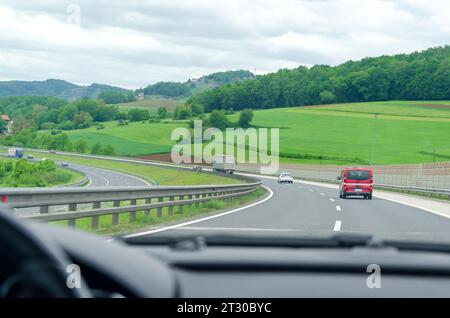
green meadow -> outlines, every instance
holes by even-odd
[[[319,106],[283,108],[254,111],[253,127],[280,128],[280,144],[281,162],[331,164],[391,164],[450,161],[450,101],[388,101],[382,102],[343,104]],[[169,152],[174,143],[170,138],[173,129],[187,126],[186,122],[171,121],[167,123],[132,123],[128,126],[118,126],[116,122],[106,123],[105,129],[99,130],[92,128],[67,132],[73,139],[81,138],[92,144],[99,141],[103,144],[111,144],[120,155],[135,156]],[[238,118],[238,113],[229,116],[230,120],[236,122]]]

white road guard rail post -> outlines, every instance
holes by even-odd
[[[2,202],[16,213],[23,209],[28,210],[27,214],[20,217],[31,221],[42,222],[67,221],[69,226],[75,226],[76,220],[83,218],[92,218],[92,228],[97,228],[99,223],[98,217],[107,215],[111,216],[113,225],[118,223],[120,214],[129,213],[130,220],[134,220],[137,212],[142,211],[147,215],[154,209],[156,216],[162,216],[162,208],[167,208],[169,213],[173,213],[175,206],[177,211],[182,211],[184,206],[192,205],[198,207],[200,203],[205,203],[211,200],[228,200],[251,193],[260,187],[262,181],[253,179],[251,181],[243,184],[225,185],[191,186],[143,188],[42,188],[0,189],[0,195]]]

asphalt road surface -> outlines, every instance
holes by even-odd
[[[450,219],[416,208],[375,197],[372,201],[359,198],[340,199],[336,189],[301,183],[287,184],[278,184],[275,180],[263,179],[265,185],[273,191],[273,197],[265,202],[255,206],[218,217],[162,231],[156,229],[147,231],[143,236],[162,235],[176,236],[183,235],[233,235],[280,236],[284,235],[293,236],[328,236],[338,233],[350,233],[371,234],[382,239],[400,240],[437,241],[450,242]]]
[[[150,186],[150,184],[144,180],[137,177],[114,171],[103,169],[80,165],[74,164],[70,164],[70,167],[85,174],[90,180],[88,186],[91,187],[143,187]]]

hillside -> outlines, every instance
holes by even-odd
[[[187,81],[182,83],[178,82],[161,82],[148,86],[145,88],[137,91],[143,92],[146,96],[156,96],[168,98],[183,98],[191,96],[194,94],[203,92],[227,84],[234,83],[255,78],[254,74],[248,71],[242,70],[236,71],[228,71],[215,73],[203,76],[198,79],[190,79]]]
[[[125,89],[101,84],[92,84],[88,86],[80,86],[66,81],[54,79],[49,79],[44,81],[0,81],[0,97],[25,96],[49,96],[61,98],[69,100],[74,100],[84,98],[96,98],[102,92],[116,91],[117,92],[128,92]]]
[[[280,144],[281,162],[329,164],[349,164],[356,165],[372,163],[377,164],[392,164],[446,161],[450,160],[450,101],[389,101],[385,102],[357,103],[307,107],[281,108],[255,111],[253,123],[254,127],[269,127],[280,128]],[[68,135],[75,140],[86,140],[92,145],[97,142],[112,145],[119,155],[138,156],[170,152],[174,142],[170,140],[171,132],[177,127],[187,127],[187,123],[182,121],[169,121],[169,123],[131,123],[127,126],[119,126],[117,122],[105,122],[105,129],[99,130],[95,128],[67,131]],[[232,122],[236,122],[239,115],[235,114],[228,117]]]
[[[338,66],[318,65],[308,68],[303,66],[292,70],[281,70],[276,73],[260,76],[251,81],[244,81],[216,88],[197,95],[190,99],[188,103],[198,103],[203,105],[208,112],[214,109],[227,109],[231,108],[237,110],[245,108],[261,109],[296,106],[338,103],[392,100],[439,100],[450,99],[450,46],[445,46],[412,53],[363,59],[359,61],[349,61]]]

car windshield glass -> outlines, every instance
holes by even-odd
[[[370,175],[369,171],[365,170],[349,170],[347,173],[347,179],[352,180],[366,180],[370,179]]]
[[[174,0],[108,1],[96,0],[48,1],[0,1],[0,203],[21,223],[91,233],[106,239],[128,235],[165,238],[223,236],[246,238],[322,238],[337,234],[359,234],[386,240],[450,243],[450,0],[406,0],[334,1],[316,0],[190,1]]]

